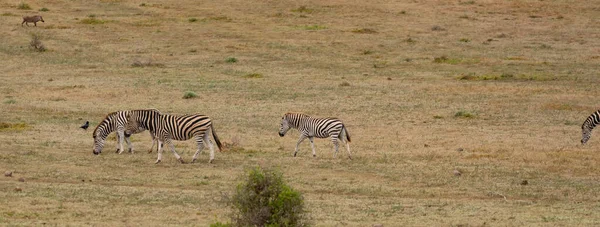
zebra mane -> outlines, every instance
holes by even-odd
[[[586,129],[590,130],[590,131],[596,127],[596,126],[600,121],[600,110],[598,110],[590,115],[584,122],[582,125],[582,129],[584,130]]]
[[[108,125],[110,122],[111,116],[117,115],[120,111],[115,111],[117,112],[112,112],[106,115],[103,119],[95,128],[93,132],[93,136],[95,136],[97,132],[98,129],[102,126],[108,126]]]

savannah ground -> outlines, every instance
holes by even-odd
[[[315,226],[391,226],[574,225],[587,226],[600,224],[600,136],[594,134],[586,146],[580,146],[581,125],[587,116],[599,108],[600,12],[596,1],[254,1],[48,1],[4,1],[0,3],[0,171],[13,171],[13,177],[0,176],[0,225],[59,225],[138,226],[190,225],[205,226],[218,221],[228,222],[230,209],[225,202],[248,169],[255,166],[280,169],[289,184],[304,194],[307,209]],[[230,148],[217,154],[214,164],[208,164],[207,148],[195,164],[179,164],[167,149],[162,163],[155,165],[156,153],[145,153],[151,146],[148,132],[132,136],[135,153],[115,154],[115,135],[110,136],[101,155],[92,155],[92,130],[108,112],[151,107],[171,114],[198,113],[212,116],[219,137]],[[298,157],[291,157],[299,132],[291,130],[283,139],[277,135],[280,117],[289,110],[322,117],[333,116],[343,119],[352,137],[353,160],[348,159],[343,148],[334,159],[330,140],[316,140],[317,158],[311,157],[308,139],[301,145]],[[188,163],[195,150],[194,141],[176,142],[176,149]],[[46,23],[21,27],[22,15],[42,14]],[[41,52],[29,46],[36,35],[46,50]],[[88,119],[92,126],[86,131],[78,127]],[[198,97],[183,99],[191,91]]]

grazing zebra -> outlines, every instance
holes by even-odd
[[[118,143],[116,152],[120,154],[124,151],[123,146],[123,138],[127,143],[129,152],[133,154],[133,148],[129,138],[129,135],[136,133],[140,133],[146,130],[145,128],[139,128],[127,136],[124,135],[125,128],[127,119],[126,115],[133,111],[116,111],[118,112],[109,113],[99,125],[95,129],[93,133],[94,142],[94,146],[93,153],[97,155],[101,153],[105,141],[109,134],[115,131],[117,132],[117,139]],[[152,152],[154,145],[156,140],[150,132],[153,141],[149,153]],[[159,111],[155,109],[150,109],[148,110],[138,110],[141,111],[147,111],[159,113]]]
[[[597,111],[591,114],[584,122],[582,126],[582,138],[581,142],[584,146],[589,139],[590,139],[592,131],[596,125],[600,124],[600,110],[597,110]]]
[[[43,16],[36,15],[34,16],[24,16],[23,18],[22,27],[23,25],[24,24],[28,26],[29,26],[28,23],[34,23],[35,26],[37,26],[37,22],[40,21],[45,22],[42,17]]]
[[[348,157],[352,160],[349,146],[349,142],[352,142],[350,136],[341,120],[334,118],[314,118],[304,114],[296,113],[286,113],[282,118],[279,134],[282,138],[290,128],[295,128],[299,130],[301,134],[295,148],[294,157],[295,157],[298,151],[298,147],[301,142],[307,138],[310,140],[314,158],[316,155],[313,139],[314,137],[321,138],[331,137],[333,143],[335,148],[334,158],[337,156],[339,144],[337,140],[340,140],[346,144],[346,149],[348,153]]]
[[[204,149],[204,143],[208,144],[210,151],[210,156],[209,163],[212,163],[214,159],[214,149],[209,134],[212,133],[214,139],[220,151],[222,151],[222,145],[214,129],[213,123],[209,117],[204,115],[194,114],[178,116],[174,115],[165,115],[155,112],[131,112],[127,118],[127,125],[125,131],[127,135],[139,128],[147,128],[158,141],[158,156],[156,164],[160,163],[162,158],[162,147],[163,143],[167,144],[179,162],[184,163],[180,155],[176,152],[172,140],[178,140],[183,141],[194,137],[196,141],[198,148],[192,159],[192,163],[196,161],[198,154]]]

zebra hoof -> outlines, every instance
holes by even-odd
[[[313,158],[316,158],[316,155],[313,155]]]
[[[185,164],[184,160],[181,158],[179,159],[178,159],[181,164]]]
[[[130,153],[133,153],[133,150],[131,148],[127,151]]]
[[[293,157],[296,157],[296,153],[294,153]]]
[[[160,160],[158,160],[154,163],[157,164],[158,164],[162,161]]]
[[[120,153],[120,149],[117,149],[115,153]]]
[[[211,159],[210,161],[209,159],[209,164],[212,164],[214,160],[215,159]]]

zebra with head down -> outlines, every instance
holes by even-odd
[[[145,111],[133,111],[127,114],[127,125],[125,131],[126,136],[133,133],[140,128],[148,129],[158,141],[158,156],[156,164],[160,163],[162,159],[162,146],[164,142],[169,146],[172,152],[180,163],[185,163],[180,155],[176,152],[172,140],[177,140],[182,141],[195,138],[198,148],[192,159],[192,163],[196,161],[199,154],[204,149],[204,143],[207,144],[210,150],[210,156],[209,163],[212,163],[214,159],[214,149],[210,137],[211,133],[220,151],[222,151],[222,145],[215,131],[212,120],[208,116],[197,114],[193,114],[177,116],[178,115],[164,115],[157,112]]]
[[[582,138],[581,142],[584,146],[589,139],[590,139],[592,131],[595,127],[597,125],[600,123],[600,110],[597,110],[597,111],[591,114],[584,122],[582,126]]]
[[[339,141],[346,143],[346,149],[348,153],[348,156],[351,160],[351,155],[349,146],[349,142],[351,142],[350,136],[345,126],[340,119],[332,118],[314,118],[304,114],[298,113],[287,113],[282,117],[279,134],[282,138],[290,128],[295,128],[299,130],[301,134],[295,148],[294,157],[297,155],[299,144],[307,138],[310,140],[314,158],[316,155],[313,138],[315,137],[320,138],[325,138],[330,137],[334,145],[335,150],[334,159],[338,153]]]
[[[97,155],[101,153],[105,142],[109,134],[116,131],[117,139],[118,143],[116,153],[121,153],[124,151],[123,144],[123,140],[125,140],[128,146],[128,151],[133,154],[133,148],[129,138],[131,134],[140,133],[148,129],[139,127],[126,136],[124,133],[127,121],[126,115],[133,111],[116,111],[108,114],[98,125],[93,132],[94,144],[93,153]],[[149,153],[152,152],[156,140],[152,134],[150,134],[152,138],[152,146],[149,151]],[[159,111],[155,109],[151,109],[147,110],[140,110],[145,111],[155,112],[159,113]]]

